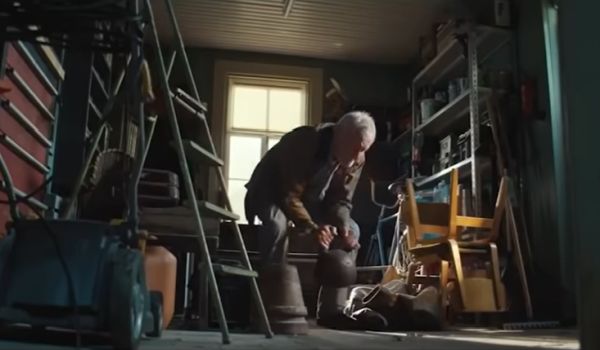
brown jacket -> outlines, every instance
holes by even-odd
[[[312,177],[329,159],[334,127],[330,124],[317,127],[307,126],[299,127],[284,135],[278,143],[267,152],[256,167],[247,185],[246,203],[246,216],[250,221],[256,214],[256,208],[262,205],[276,204],[293,223],[300,229],[310,229],[318,227],[306,208],[304,195],[308,184]],[[346,170],[338,170],[333,177],[322,203],[326,211],[325,216],[327,223],[339,227],[349,227],[352,198],[363,167],[363,161],[356,166]]]

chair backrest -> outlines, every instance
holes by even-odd
[[[402,217],[408,226],[408,248],[411,249],[417,247],[421,244],[434,243],[447,240],[449,232],[448,219],[449,221],[449,205],[444,203],[417,203],[415,194],[414,185],[411,179],[406,179],[407,197],[403,204]],[[427,233],[432,233],[440,236],[436,239],[424,239],[423,236]]]
[[[500,230],[502,221],[505,213],[508,190],[508,177],[504,176],[501,180],[494,210],[494,214],[492,218],[474,217],[463,215],[458,215],[458,192],[451,193],[451,211],[449,227],[449,233],[452,238],[456,239],[458,227],[483,229],[491,231],[488,237],[481,239],[476,239],[477,242],[493,242],[497,240]],[[457,182],[457,176],[452,179]]]
[[[403,218],[408,225],[408,243],[409,249],[424,243],[433,243],[457,238],[458,227],[481,228],[491,231],[485,242],[493,242],[497,240],[506,209],[506,204],[508,192],[508,177],[504,176],[501,180],[495,206],[493,218],[481,218],[465,216],[458,213],[459,203],[459,173],[457,169],[453,169],[450,174],[450,190],[449,203],[417,203],[415,193],[414,185],[411,179],[407,179],[406,183],[407,195],[402,214]],[[434,233],[440,235],[440,239],[423,239],[424,233]]]

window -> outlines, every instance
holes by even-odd
[[[274,79],[230,75],[228,79],[226,116],[227,116],[226,133],[227,161],[226,168],[228,192],[234,212],[241,216],[240,222],[246,223],[244,207],[244,199],[246,192],[245,185],[249,179],[255,167],[265,153],[279,141],[282,135],[299,126],[307,124],[308,107],[308,82],[297,80]]]

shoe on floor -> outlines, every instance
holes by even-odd
[[[442,327],[442,323],[440,305],[440,300],[438,290],[434,287],[427,287],[414,297],[412,301],[412,322],[416,330],[426,330],[430,331],[435,330],[440,330]]]
[[[362,308],[352,313],[352,318],[356,320],[360,329],[364,330],[377,331],[383,331],[388,329],[388,321],[384,316],[377,312],[369,308]]]
[[[359,324],[356,320],[341,313],[339,314],[318,317],[316,321],[317,325],[321,327],[339,330],[355,330],[360,329]]]

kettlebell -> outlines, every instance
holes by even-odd
[[[349,286],[355,283],[357,276],[356,265],[351,256],[351,252],[341,249],[334,249],[322,250],[319,254],[316,265],[315,270],[316,277],[322,286],[340,288]]]

